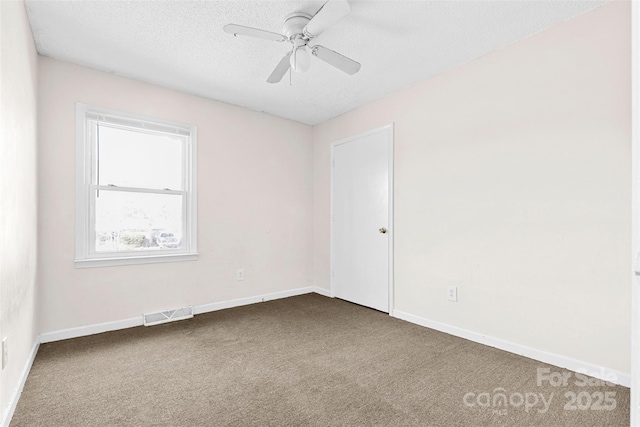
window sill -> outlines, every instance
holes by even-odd
[[[75,268],[83,268],[104,267],[126,265],[131,265],[157,263],[173,262],[194,261],[198,260],[199,253],[190,253],[186,254],[165,254],[141,256],[120,257],[108,258],[95,258],[91,259],[75,260]]]

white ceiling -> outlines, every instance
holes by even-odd
[[[317,38],[315,42],[362,63],[360,73],[350,76],[313,57],[311,69],[304,74],[293,73],[290,87],[288,73],[279,84],[266,83],[267,77],[289,48],[289,44],[231,35],[222,31],[223,26],[232,23],[279,32],[285,16],[294,11],[303,11],[313,14],[323,5],[323,1],[230,0],[224,1],[147,1],[83,0],[77,1],[25,0],[37,49],[40,54],[275,115],[312,125],[317,124],[414,83],[466,62],[602,4],[607,1],[550,0],[398,1],[379,0],[351,1],[351,13]]]

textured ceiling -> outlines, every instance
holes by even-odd
[[[323,5],[324,1],[247,1],[243,0],[213,1],[118,1],[112,0],[54,1],[26,0],[26,6],[37,49],[40,54],[275,115],[312,125],[317,124],[414,83],[466,62],[602,4],[607,1],[516,0],[512,1],[390,1],[382,0],[352,1],[350,14],[314,40],[318,43],[362,63],[360,73],[350,76],[313,57],[310,70],[304,74],[292,73],[290,86],[288,73],[279,84],[266,83],[267,77],[289,48],[289,44],[231,35],[222,31],[223,26],[232,23],[280,32],[284,17],[295,10],[313,14]]]

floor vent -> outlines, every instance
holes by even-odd
[[[143,316],[144,320],[144,326],[150,326],[184,319],[193,318],[193,307],[191,306],[160,312],[144,314]]]

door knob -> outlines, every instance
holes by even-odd
[[[387,231],[388,230],[384,227],[383,227],[379,229],[379,232],[383,234],[385,234]]]

